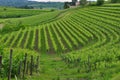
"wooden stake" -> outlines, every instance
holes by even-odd
[[[36,65],[36,74],[38,72],[39,64],[39,56],[37,56]]]
[[[29,68],[29,60],[27,63],[26,74],[28,74]]]
[[[92,71],[91,70],[90,58],[89,54],[88,56],[88,72]]]
[[[8,72],[9,70],[8,75],[8,80],[11,80],[11,76],[12,66],[12,54],[13,50],[11,48],[10,53],[10,57],[9,64],[9,68]]]
[[[18,73],[18,75],[21,79],[21,71],[22,65],[22,61],[20,61],[19,66]]]
[[[0,72],[1,74],[2,62],[2,56],[0,56]]]
[[[30,69],[30,75],[32,75],[33,67],[33,56],[31,56],[31,60]]]
[[[26,66],[27,60],[27,54],[26,52],[24,59],[24,63],[23,74],[23,78],[24,78],[26,70]]]

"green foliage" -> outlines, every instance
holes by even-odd
[[[65,2],[38,2],[34,3],[32,5],[32,3],[27,5],[30,7],[31,7],[39,9],[50,9],[48,8],[52,9],[51,8],[59,9],[63,9],[64,3]]]
[[[23,63],[25,53],[27,53],[28,54],[27,59],[27,61],[31,62],[30,61],[30,56],[33,55],[34,55],[34,57],[35,61],[38,55],[38,53],[36,52],[24,49],[13,49],[13,54],[12,58],[13,56],[12,63],[12,73],[11,71],[12,74],[11,75],[13,79],[16,74],[17,77],[18,74],[20,61],[22,61]],[[5,48],[4,50],[3,48],[3,55],[2,53],[3,60],[2,65],[2,69],[1,73],[3,74],[0,74],[0,76],[4,77],[3,78],[7,77],[8,73],[9,60],[10,52],[9,53],[10,49],[9,48]]]
[[[102,6],[107,7],[120,7],[120,3],[113,3],[115,4],[111,3],[112,4],[108,3],[110,4],[105,4]]]
[[[21,10],[14,8],[16,9],[12,8],[8,8],[6,14],[2,15],[2,13],[0,13],[1,17],[5,16],[3,17],[5,18],[9,18],[10,19],[4,19],[3,22],[2,21],[2,20],[0,21],[4,24],[3,30],[2,28],[2,32],[1,30],[0,33],[5,33],[14,31],[18,31],[20,29],[24,29],[26,27],[35,26],[49,22],[51,22],[55,20],[53,19],[57,19],[58,15],[62,13],[62,11],[58,11],[53,9],[51,10],[26,10],[26,11],[23,9],[19,9]],[[16,17],[18,16],[22,16],[22,18],[18,18]],[[33,12],[34,14],[34,16],[30,16]],[[29,16],[30,17],[25,17],[25,15]],[[3,11],[1,7],[0,10],[1,11]],[[11,20],[10,16],[11,17],[13,18]],[[36,14],[40,13],[39,14],[39,15]],[[49,12],[47,13],[44,12]],[[41,13],[46,13],[44,14]],[[16,18],[14,18],[15,16]]]
[[[21,8],[29,9],[34,8],[39,8],[37,9],[43,8],[41,9],[46,8],[52,8],[63,9],[64,3],[62,2],[41,2],[33,1],[23,0],[19,1],[21,0],[4,0],[6,1],[2,0],[3,1],[0,0],[0,5],[3,6],[11,6]]]
[[[111,3],[120,3],[120,0],[111,0]]]
[[[0,45],[1,43],[0,48],[0,55],[3,55],[4,47],[4,46],[1,41]]]
[[[16,22],[15,24],[9,20],[7,20],[4,25],[4,26],[1,31],[1,33],[6,33],[14,31],[18,31],[20,29],[25,29],[25,27],[21,21]]]
[[[81,47],[83,48],[90,45],[96,43],[99,39],[101,42],[100,44],[98,43],[92,47],[99,47],[101,43],[101,45],[106,43],[108,38],[112,39],[113,35],[117,36],[116,39],[117,42],[119,37],[118,32],[116,29],[112,28],[114,29],[110,28],[113,27],[110,25],[119,26],[117,25],[119,23],[112,20],[118,20],[119,22],[119,18],[110,16],[111,15],[114,15],[119,16],[118,12],[115,12],[120,8],[114,9],[115,14],[113,13],[112,13],[109,15],[105,15],[110,13],[108,12],[112,12],[111,7],[108,11],[104,12],[104,8],[105,9],[107,8],[100,7],[96,8],[94,7],[92,8],[88,8],[72,10],[66,11],[65,13],[56,17],[57,18],[56,21],[54,17],[54,21],[45,25],[40,26],[36,26],[36,28],[31,27],[29,28],[23,28],[26,27],[22,25],[25,23],[21,22],[17,23],[17,25],[19,29],[13,28],[17,30],[17,31],[10,34],[5,37],[1,37],[3,42],[7,45],[5,46],[10,46],[26,48],[43,52],[44,54],[45,52],[52,53],[59,53],[64,52],[71,51],[75,49],[80,49]],[[48,19],[48,15],[46,16],[47,12],[46,14],[40,18],[46,19],[44,18]],[[52,13],[59,14],[55,12],[54,12],[49,14],[50,16],[50,17],[54,14]],[[84,23],[86,23],[86,26],[89,26],[87,31]],[[103,18],[99,21],[98,21],[101,16]],[[99,27],[97,27],[101,25],[101,24],[105,26]],[[96,30],[96,31],[92,33],[93,29]],[[14,21],[13,21],[9,23],[12,24],[12,22],[16,22]],[[9,30],[8,27],[5,31]],[[106,35],[107,34],[109,34],[112,36],[110,37],[111,36]],[[110,24],[112,25],[105,24],[107,23],[106,22]],[[113,31],[114,30],[118,33],[116,33]],[[109,30],[108,32],[106,29],[106,28]],[[64,19],[60,18],[63,17],[64,17]],[[112,43],[113,43],[113,41],[109,42]],[[32,19],[31,17],[30,22]],[[114,33],[115,34],[112,34],[110,33]],[[78,18],[79,16],[80,18],[80,19]],[[105,21],[104,23],[102,22]],[[80,22],[82,23],[77,23]],[[96,24],[97,22],[97,26]],[[14,25],[10,25],[12,26]],[[93,27],[94,25],[94,29]],[[117,26],[116,28],[118,28]],[[21,29],[22,27],[23,29]],[[97,16],[94,16],[95,15]],[[105,31],[105,34],[104,33]],[[100,34],[97,34],[98,33]],[[15,34],[17,35],[14,35]],[[58,46],[59,45],[61,46]]]
[[[6,11],[8,9],[5,8],[2,10]]]
[[[100,6],[104,4],[104,0],[97,0],[97,6]]]
[[[69,7],[69,2],[65,2],[64,5],[64,9],[70,8]]]
[[[10,7],[12,8],[4,7],[0,7],[0,13],[1,11],[0,16],[1,19],[12,18],[18,18],[31,16],[41,14],[47,12],[51,12],[48,10],[37,10],[31,9],[33,10],[25,9],[14,8]]]
[[[115,75],[119,73],[120,67],[120,49],[119,51],[120,45],[119,46],[120,38],[120,30],[119,32],[120,27],[119,23],[120,19],[119,17],[120,9],[119,7],[87,7],[85,8],[77,8],[64,10],[60,12],[56,11],[40,15],[30,17],[26,19],[25,18],[22,20],[20,19],[17,24],[19,26],[21,25],[30,24],[32,27],[28,27],[23,30],[21,29],[15,32],[9,33],[11,34],[0,35],[0,41],[1,41],[8,47],[14,47],[25,48],[37,51],[37,52],[42,53],[41,61],[40,64],[41,64],[40,69],[41,67],[40,75],[38,79],[45,80],[59,79],[63,80],[70,79],[75,79],[75,80],[79,79],[94,80],[92,79],[99,80],[109,80]],[[56,57],[57,52],[58,53],[69,53],[67,54],[63,54],[60,59],[60,57]],[[17,23],[17,19],[11,19],[12,22],[9,21],[7,22],[13,23],[11,22]],[[32,26],[37,22],[39,26],[34,27]],[[49,54],[46,58],[46,53],[53,54],[55,54],[51,56]],[[5,64],[8,61],[6,60]],[[44,25],[39,25],[42,24]]]
[[[75,68],[79,67],[81,69],[77,72],[84,74],[83,73],[92,73],[90,74],[95,76],[94,77],[90,76],[89,75],[89,79],[103,79],[101,78],[111,79],[111,73],[113,74],[117,74],[117,71],[108,71],[111,70],[113,67],[113,69],[117,69],[118,66],[116,65],[120,65],[120,64],[116,62],[119,62],[118,56],[120,56],[120,52],[119,48],[120,46],[118,45],[116,46],[115,44],[114,47],[110,48],[111,47],[107,46],[103,48],[95,48],[91,50],[87,50],[87,53],[85,50],[81,51],[73,52],[68,54],[63,55],[62,57],[66,64],[74,68],[75,66]],[[104,70],[106,67],[106,73]],[[100,73],[97,73],[97,71],[100,71]],[[91,70],[88,72],[89,68]],[[66,57],[64,56],[66,55]]]
[[[55,9],[51,9],[51,12],[55,11]]]
[[[120,0],[118,0],[118,3],[120,3]]]
[[[29,9],[34,9],[34,7],[26,5],[18,8]]]
[[[87,0],[80,0],[80,4],[83,6],[85,6],[87,4]]]

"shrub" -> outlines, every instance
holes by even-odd
[[[81,0],[80,2],[82,6],[85,6],[87,4],[87,0]]]
[[[11,20],[7,20],[5,23],[5,25],[2,29],[1,33],[6,33],[14,31],[17,31],[21,29],[25,29],[25,27],[22,22],[23,21],[19,21],[15,23],[10,21]]]
[[[65,9],[69,8],[69,4],[70,3],[66,2],[64,4],[64,9]]]
[[[120,3],[120,0],[111,0],[111,3]]]
[[[100,6],[104,4],[104,0],[97,0],[97,6]]]

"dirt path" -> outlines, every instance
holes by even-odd
[[[2,29],[4,25],[2,24],[0,24],[0,29]]]

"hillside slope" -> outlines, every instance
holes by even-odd
[[[37,48],[37,50],[41,50],[42,46],[45,50],[46,51],[53,53],[59,52],[70,51],[77,49],[77,50],[85,47],[90,45],[91,48],[99,47],[103,47],[103,46],[108,44],[111,45],[115,44],[119,42],[119,21],[120,19],[118,18],[119,16],[119,8],[114,8],[98,7],[96,8],[92,7],[94,8],[89,8],[79,9],[68,11],[65,15],[64,13],[64,17],[59,19],[55,21],[35,28],[26,28],[25,30],[21,30],[15,33],[18,33],[18,36],[14,37],[14,33],[14,32],[8,35],[12,35],[8,37],[7,34],[5,38],[5,35],[2,40],[3,40],[5,44],[9,44],[9,42],[12,42],[19,45],[23,45],[23,48],[30,48],[32,49]],[[18,40],[25,40],[24,42],[25,44],[21,43],[23,42],[17,43],[13,41],[15,39],[19,42]],[[27,47],[27,43],[28,43],[30,47]],[[11,47],[15,45],[11,44],[9,46],[11,45]],[[44,44],[40,44],[44,42],[46,43]],[[30,40],[32,42],[27,42]],[[59,44],[60,46],[58,47],[57,45]],[[12,38],[13,40],[9,39]],[[26,21],[28,21],[27,19]],[[36,45],[35,43],[36,41]],[[26,46],[24,45],[26,44]],[[108,10],[105,10],[106,9]],[[112,12],[113,11],[115,12]],[[109,14],[110,13],[112,14]],[[31,35],[33,36],[30,36]],[[47,48],[44,48],[45,47]]]
[[[66,11],[62,14],[57,16],[57,18],[53,18],[49,23],[49,19],[48,15],[42,14],[46,16],[44,17],[48,22],[47,22],[41,25],[39,25],[35,27],[26,27],[25,29],[21,29],[18,31],[12,32],[8,34],[2,35],[0,37],[0,42],[2,42],[6,47],[13,48],[19,48],[35,50],[41,54],[41,62],[40,60],[41,66],[41,76],[35,77],[32,79],[40,78],[44,80],[67,80],[72,79],[79,80],[77,79],[84,80],[109,80],[119,74],[120,67],[120,49],[119,51],[120,45],[120,14],[120,7],[88,7],[84,8],[79,8],[71,9]],[[52,14],[49,16],[53,16],[56,14]]]

